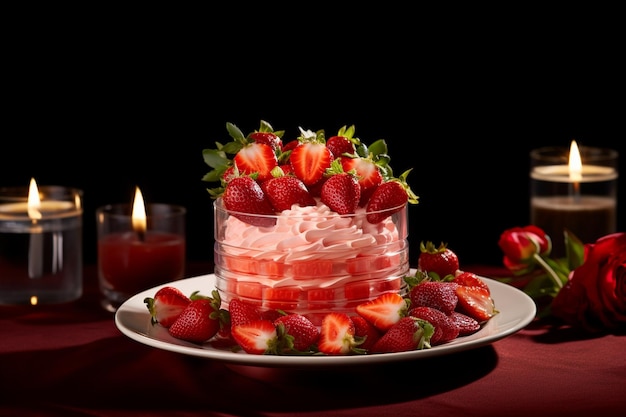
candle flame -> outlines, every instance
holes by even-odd
[[[569,160],[569,179],[575,183],[581,182],[582,178],[582,164],[579,149],[575,140],[572,140],[570,149]]]
[[[29,189],[27,208],[28,214],[29,217],[34,220],[38,220],[42,218],[42,215],[40,211],[41,203],[38,188],[34,178],[31,178]]]
[[[147,229],[146,211],[144,201],[139,187],[136,187],[134,200],[132,212],[132,224],[134,231],[135,231],[141,234],[145,233]]]
[[[33,306],[38,304],[38,297],[36,296],[31,296],[30,298],[30,302]]]

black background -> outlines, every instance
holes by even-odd
[[[553,37],[528,38],[535,30],[522,24],[509,35],[470,25],[454,34],[442,29],[428,33],[415,22],[392,33],[377,26],[360,24],[319,27],[297,23],[253,26],[242,39],[239,25],[210,27],[211,19],[200,25],[174,30],[162,21],[144,32],[130,24],[100,24],[95,31],[86,20],[77,31],[60,26],[49,32],[33,34],[22,29],[5,60],[3,131],[0,150],[0,186],[27,185],[32,176],[41,185],[64,185],[84,189],[84,245],[86,262],[95,262],[95,207],[109,203],[130,202],[136,185],[141,188],[146,202],[176,203],[187,207],[188,259],[213,260],[212,202],[201,179],[209,169],[202,160],[202,150],[229,139],[225,122],[235,123],[245,134],[259,127],[260,120],[266,120],[277,130],[286,130],[286,138],[296,137],[299,127],[335,133],[342,125],[356,125],[356,136],[367,143],[384,138],[388,143],[395,173],[414,168],[408,179],[421,202],[409,209],[411,256],[415,264],[420,240],[444,242],[458,254],[462,264],[481,263],[501,264],[501,253],[496,242],[504,229],[529,223],[529,153],[533,148],[552,145],[568,147],[573,138],[581,145],[615,148],[620,152],[620,172],[626,172],[626,140],[623,46],[614,41],[618,29],[608,24],[599,32],[577,32],[575,23],[565,32],[549,30]],[[316,34],[341,27],[348,37],[322,42]],[[626,189],[620,179],[618,213],[625,206]],[[626,215],[618,214],[619,230],[626,230]]]

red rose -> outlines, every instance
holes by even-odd
[[[601,238],[594,243],[586,244],[583,264],[572,271],[567,282],[552,302],[552,311],[553,315],[562,319],[569,324],[582,327],[589,331],[598,331],[604,329],[612,329],[626,328],[626,233],[614,233]]]
[[[543,230],[538,227],[533,225],[522,227],[516,227],[505,230],[501,235],[498,244],[504,254],[503,262],[506,267],[516,275],[521,275],[529,272],[534,269],[536,262],[536,255],[543,256],[547,256],[550,252],[552,247],[550,238]]]

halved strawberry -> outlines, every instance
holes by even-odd
[[[441,344],[452,340],[458,337],[459,333],[459,329],[454,320],[442,311],[435,308],[423,306],[419,306],[410,309],[408,314],[413,317],[420,318],[427,321],[433,325],[434,329],[434,333],[431,338],[430,341],[431,346]]]
[[[460,285],[471,286],[476,286],[480,287],[484,289],[490,294],[490,290],[486,282],[480,277],[476,274],[471,272],[463,271],[457,271],[457,274],[451,282],[454,282]]]
[[[262,181],[272,177],[271,171],[279,164],[273,148],[269,144],[253,142],[241,148],[234,157],[233,160],[237,167],[240,173],[249,175],[252,174],[257,173],[257,180]]]
[[[248,323],[236,325],[231,327],[231,333],[232,337],[245,352],[251,354],[278,354],[278,336],[276,328],[272,321],[268,320],[257,320]]]
[[[220,316],[219,301],[211,298],[199,298],[191,301],[180,314],[168,329],[168,332],[175,338],[195,343],[202,343],[215,336],[220,329]]]
[[[498,313],[495,307],[494,301],[486,289],[476,286],[470,286],[458,285],[456,288],[456,292],[458,299],[458,311],[459,311],[473,318],[481,324],[485,322]]]
[[[289,160],[293,169],[293,173],[307,186],[312,185],[321,180],[325,172],[331,165],[334,156],[324,143],[314,141],[300,142],[291,152]]]
[[[288,314],[275,319],[273,324],[277,327],[279,338],[284,338],[281,347],[281,353],[304,352],[310,352],[313,345],[317,343],[320,333],[319,328],[312,323],[308,318],[300,314]]]
[[[339,312],[330,312],[323,317],[321,325],[318,346],[319,352],[329,355],[344,355],[352,353],[365,353],[357,348],[358,343],[355,338],[355,326],[353,322],[347,314]]]
[[[192,300],[177,288],[170,286],[165,286],[158,290],[153,297],[148,297],[144,298],[144,303],[146,304],[151,316],[151,323],[154,324],[158,323],[168,329]]]
[[[428,322],[411,316],[407,316],[402,318],[386,332],[381,337],[374,345],[371,350],[372,353],[392,353],[416,350],[430,347],[430,339],[434,331],[433,326]]]
[[[381,331],[386,331],[390,328],[402,318],[407,315],[408,306],[406,301],[399,293],[392,292],[382,294],[371,300],[359,304],[356,308],[356,312]]]

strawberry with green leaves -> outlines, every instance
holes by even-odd
[[[345,172],[349,172],[353,171],[358,179],[358,183],[361,190],[360,195],[359,206],[364,207],[370,199],[373,193],[383,181],[383,177],[379,168],[371,159],[359,157],[349,157],[345,156],[340,158],[340,161]]]
[[[323,184],[321,188],[321,201],[325,204],[332,210],[342,215],[355,213],[360,200],[360,188],[357,178],[353,175],[353,171],[349,172],[344,172],[342,167],[339,161],[336,160],[331,163],[331,168],[327,169],[326,174],[328,177]]]
[[[220,308],[221,302],[218,292],[214,290],[211,297],[203,297],[192,299],[168,329],[169,334],[178,339],[194,343],[202,343],[207,341],[217,334],[220,329],[225,311]]]
[[[369,351],[381,336],[382,332],[360,315],[354,315],[350,317],[354,324],[355,328],[355,338],[359,338],[363,341],[358,347],[364,350]]]
[[[431,347],[430,342],[431,337],[434,332],[434,327],[429,322],[410,316],[405,316],[384,333],[371,349],[371,353],[393,353],[417,350]]]
[[[434,278],[442,280],[448,276],[454,276],[459,269],[459,260],[457,254],[449,248],[443,242],[437,247],[431,242],[429,241],[425,243],[420,241],[420,253],[418,257],[418,268]]]
[[[281,341],[281,353],[285,354],[298,353],[296,354],[309,353],[313,353],[313,346],[318,342],[320,334],[319,328],[315,325],[304,315],[292,313],[292,314],[283,315],[274,320],[274,324],[277,328],[278,336]]]
[[[357,151],[357,146],[361,146],[360,140],[353,137],[355,130],[355,125],[348,127],[344,125],[337,133],[337,135],[329,137],[326,141],[326,145],[336,159],[345,154],[352,155]]]
[[[232,140],[224,144],[216,142],[216,149],[206,149],[202,151],[204,162],[212,168],[201,180],[208,182],[219,182],[221,186],[208,190],[214,199],[219,197],[223,191],[223,179],[230,177],[224,173],[237,165],[238,172],[256,175],[257,178],[269,178],[271,170],[278,164],[278,156],[280,152],[280,143],[284,131],[274,131],[270,124],[262,120],[258,130],[246,136],[242,132],[237,126],[231,123],[226,123],[226,128]],[[248,148],[238,157],[237,155],[245,148]]]
[[[410,309],[408,315],[414,317],[428,321],[434,328],[434,332],[430,340],[430,345],[433,346],[445,343],[455,339],[459,336],[459,329],[455,321],[448,315],[439,309],[423,306],[419,306]]]
[[[411,190],[406,181],[406,178],[411,170],[407,170],[399,178],[395,178],[382,183],[374,190],[366,206],[367,215],[366,217],[368,222],[374,224],[379,223],[391,215],[403,209],[407,202],[414,204],[418,202],[417,196]]]

